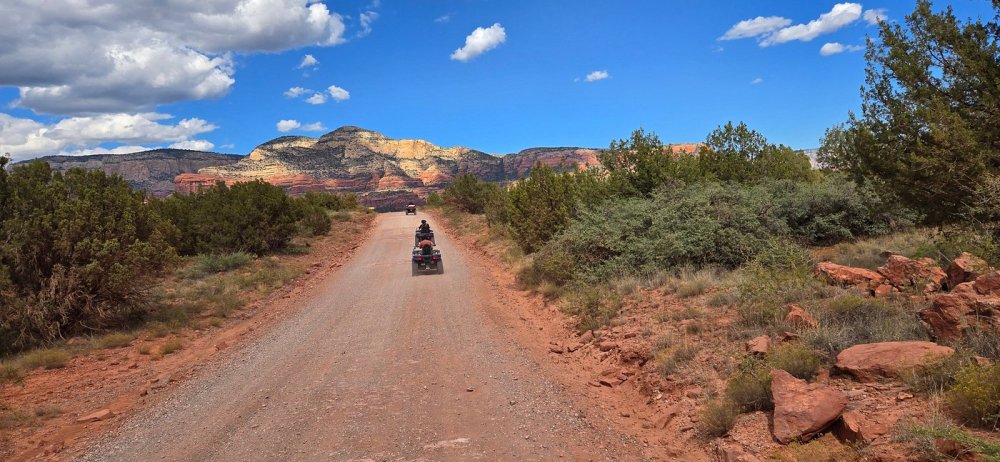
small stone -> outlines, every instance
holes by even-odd
[[[102,409],[86,416],[78,418],[76,421],[78,423],[87,423],[106,420],[116,415],[109,409]]]
[[[588,331],[581,335],[579,339],[581,343],[587,343],[591,342],[594,338],[594,334],[593,331],[589,330]]]

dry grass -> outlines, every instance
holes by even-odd
[[[995,462],[1000,461],[1000,444],[977,436],[960,427],[955,425],[938,413],[925,422],[919,423],[912,423],[896,433],[895,440],[909,443],[920,460],[981,460]],[[959,454],[957,459],[955,454],[943,454],[939,449],[936,442],[941,440],[952,441],[965,449],[965,454]]]
[[[885,264],[889,254],[898,254],[911,257],[922,256],[937,256],[931,254],[936,233],[928,229],[918,229],[916,230],[838,244],[831,247],[819,248],[812,251],[813,258],[819,261],[832,261],[842,265],[872,269],[873,270]]]
[[[137,352],[142,355],[147,355],[151,354],[152,350],[151,346],[148,344],[142,344],[137,347]]]
[[[51,405],[41,405],[37,407],[34,412],[35,417],[41,418],[45,419],[55,417],[60,415],[64,412],[59,406]]]
[[[31,424],[35,422],[35,417],[29,414],[4,406],[0,406],[0,430],[10,430],[19,427]]]
[[[718,271],[711,268],[705,268],[696,270],[689,268],[682,268],[676,275],[666,281],[664,288],[667,293],[674,293],[680,298],[688,298],[702,295],[718,287],[722,284],[722,280]]]
[[[136,335],[130,333],[120,332],[118,333],[111,333],[95,339],[94,344],[97,348],[106,349],[123,347],[129,345],[136,337]]]
[[[61,348],[49,348],[45,349],[40,349],[29,352],[23,355],[15,361],[20,368],[28,370],[40,368],[51,369],[55,369],[65,367],[67,363],[72,357],[69,351]]]
[[[821,438],[805,443],[794,442],[790,444],[783,450],[775,454],[773,460],[777,462],[852,462],[862,460],[862,455],[853,447],[839,443],[834,437]]]
[[[709,436],[720,437],[728,434],[735,424],[736,420],[740,413],[739,405],[726,398],[707,400],[700,413],[699,426],[702,431]]]
[[[807,346],[801,343],[795,342],[778,344],[772,350],[768,352],[768,362],[771,368],[783,370],[800,379],[807,380],[812,380],[817,374],[820,368],[821,362],[819,356]]]
[[[160,355],[168,355],[178,351],[183,348],[183,344],[181,340],[176,338],[167,341],[161,345],[159,351]]]

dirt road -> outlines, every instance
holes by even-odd
[[[346,266],[323,281],[297,312],[267,333],[206,366],[160,402],[125,420],[118,430],[92,445],[81,460],[255,461],[260,460],[374,460],[641,460],[641,446],[609,429],[609,425],[545,374],[496,321],[500,307],[484,272],[439,229],[436,237],[445,259],[445,274],[411,276],[408,256],[417,219],[399,213],[379,216],[373,235]]]

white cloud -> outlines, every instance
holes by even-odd
[[[216,146],[208,140],[186,140],[168,145],[168,148],[177,149],[182,149],[202,151],[208,151],[214,148]]]
[[[147,111],[160,104],[220,97],[227,93],[235,81],[231,53],[273,52],[310,45],[329,46],[343,42],[344,26],[342,17],[328,10],[324,3],[299,0],[46,0],[6,0],[0,3],[0,17],[6,18],[0,30],[0,86],[18,86],[21,96],[16,104],[41,113],[64,114],[113,113]]]
[[[183,119],[175,124],[161,123],[174,117],[161,113],[115,114],[66,118],[50,125],[29,119],[17,118],[8,114],[0,113],[0,153],[10,153],[15,160],[66,152],[72,153],[95,152],[103,144],[134,145],[150,143],[179,143],[191,140],[194,136],[215,130],[216,126],[198,118]]]
[[[326,95],[323,93],[317,92],[305,100],[308,104],[319,105],[326,103]]]
[[[729,40],[749,38],[757,38],[760,46],[765,47],[785,43],[791,41],[810,41],[821,35],[831,33],[856,21],[862,16],[862,6],[858,3],[838,3],[828,12],[821,15],[816,19],[804,24],[791,25],[791,20],[779,16],[759,17],[742,21],[732,26],[719,40]]]
[[[350,98],[350,94],[347,90],[342,88],[335,85],[330,85],[327,90],[330,95],[335,101],[339,102],[344,101]]]
[[[821,48],[819,53],[823,56],[830,56],[836,54],[842,53],[846,51],[852,52],[859,51],[864,49],[864,47],[856,45],[844,45],[835,41],[830,43],[825,43]]]
[[[358,34],[359,37],[364,37],[371,33],[372,29],[372,23],[379,17],[379,13],[372,11],[367,11],[360,14],[359,21],[360,25],[362,29]]]
[[[879,8],[877,9],[871,9],[864,11],[863,15],[863,19],[871,25],[875,25],[884,21],[888,19],[887,9],[883,8]]]
[[[323,123],[319,122],[308,124],[301,126],[301,131],[312,132],[326,131],[328,130]]]
[[[791,41],[809,41],[821,35],[833,32],[858,20],[861,16],[862,6],[857,3],[840,3],[833,6],[830,12],[822,14],[819,18],[806,24],[799,24],[780,29],[764,37],[760,43],[761,47],[785,43]]]
[[[731,40],[755,37],[772,32],[789,25],[792,21],[786,18],[777,16],[764,17],[760,16],[755,18],[741,21],[729,29],[719,40]]]
[[[500,23],[496,23],[488,28],[479,27],[466,37],[464,46],[454,51],[451,55],[451,59],[466,62],[490,50],[495,48],[506,41],[506,34],[505,30]]]
[[[311,91],[305,88],[295,86],[297,87],[292,87],[283,94],[289,98],[297,98]]]
[[[62,151],[57,154],[59,155],[78,156],[113,154],[111,155],[128,154],[152,150],[158,148],[152,146],[130,145],[123,145],[110,148],[101,147],[78,149],[67,151]]]
[[[284,119],[277,122],[276,127],[278,131],[284,133],[297,129],[302,126],[299,121],[292,119]]]
[[[760,77],[758,77],[749,82],[753,85],[755,85],[760,84],[764,82],[764,79]]]
[[[439,23],[446,23],[450,21],[451,17],[450,15],[442,15],[434,20],[434,22]]]
[[[599,70],[588,73],[585,79],[588,82],[592,82],[606,79],[610,77],[609,73],[605,70]]]
[[[298,69],[308,68],[318,66],[319,62],[314,56],[310,54],[306,54],[303,58],[301,62],[298,67]]]

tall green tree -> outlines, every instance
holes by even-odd
[[[650,196],[654,190],[679,176],[678,166],[672,151],[662,143],[655,133],[647,132],[640,128],[632,133],[631,138],[612,141],[608,150],[599,154],[599,159],[609,174],[608,180],[614,189],[627,196]]]
[[[1000,1],[992,0],[996,16],[991,20],[959,21],[950,6],[935,12],[930,0],[918,0],[915,10],[901,23],[885,22],[880,25],[878,41],[868,41],[866,82],[863,88],[863,119],[849,121],[846,130],[848,150],[842,149],[830,158],[832,165],[879,185],[896,194],[908,204],[925,213],[930,223],[946,223],[969,211],[988,174],[1000,170],[1000,83]],[[837,145],[839,140],[831,139],[831,145]]]
[[[772,144],[759,132],[749,128],[743,121],[736,125],[730,122],[709,133],[698,153],[698,164],[701,178],[746,183],[768,180],[783,179],[802,181],[811,179],[813,174],[810,162],[807,156],[786,146]]]

